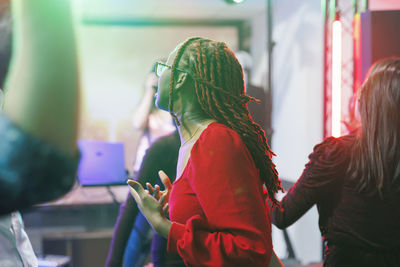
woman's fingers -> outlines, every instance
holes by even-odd
[[[165,198],[166,194],[162,194],[159,200],[160,205],[163,206],[164,206]]]
[[[169,217],[169,204],[168,203],[163,207],[163,211],[166,217]]]
[[[151,195],[153,194],[154,190],[153,186],[149,183],[146,183],[147,190],[148,190]]]
[[[132,195],[137,203],[139,208],[144,214],[147,218],[149,214],[156,212],[160,212],[162,208],[157,199],[152,196],[143,188],[141,184],[133,180],[128,180],[128,182],[127,182],[130,187],[130,191]],[[155,188],[154,193],[158,194],[157,188],[156,190]]]
[[[160,178],[162,182],[165,187],[165,190],[170,191],[172,189],[172,185],[169,178],[165,173],[164,171],[160,170],[158,173]]]
[[[143,195],[139,195],[142,194],[149,194],[155,198],[163,206],[165,205],[163,204],[168,202],[170,192],[172,188],[172,185],[170,181],[168,176],[163,171],[159,171],[159,175],[162,182],[166,190],[162,191],[161,190],[160,186],[156,184],[154,187],[149,183],[146,183],[146,186],[147,190],[144,190],[142,186],[137,182],[133,180],[129,180],[128,183],[131,187],[131,192],[137,202],[139,203],[138,200],[143,198]],[[132,189],[136,191],[132,193]]]
[[[133,180],[128,180],[127,182],[130,187],[130,191],[136,202],[139,204],[142,202],[143,197],[147,194],[141,184]]]
[[[159,199],[161,194],[160,191],[160,187],[159,185],[155,185],[153,195],[152,193],[153,197],[155,197],[158,201]]]
[[[164,206],[164,203],[168,203],[169,199],[169,196],[172,189],[172,185],[169,178],[165,173],[164,171],[160,170],[158,174],[165,188],[164,192],[163,190],[162,193],[163,201],[159,203],[163,206]]]
[[[154,187],[149,183],[146,183],[146,185],[148,193],[158,200],[160,198],[161,194],[160,190],[160,186],[156,184]]]
[[[146,192],[146,190],[142,187],[140,183],[130,180],[128,182],[131,193],[137,203],[138,207],[147,220],[157,232],[161,229],[165,228],[159,223],[167,223],[164,214],[164,210],[156,198]],[[159,192],[159,186],[155,186],[153,194],[157,194],[161,192]],[[168,236],[167,230],[163,235]]]

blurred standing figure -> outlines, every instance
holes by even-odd
[[[158,78],[155,74],[155,63],[150,72],[145,79],[144,94],[138,106],[135,110],[132,120],[132,124],[135,129],[143,132],[137,148],[136,157],[133,170],[134,170],[134,178],[139,170],[141,163],[146,151],[154,141],[160,137],[172,133],[175,129],[170,115],[168,112],[155,108],[155,95],[157,91]]]
[[[361,266],[365,267],[374,266],[400,266],[400,104],[400,58],[388,58],[374,64],[358,93],[358,102],[360,126],[354,133],[338,138],[331,137],[315,146],[301,177],[281,201],[281,208],[273,208],[271,213],[273,223],[280,228],[284,228],[295,222],[316,203],[319,213],[319,225],[325,244],[324,266],[333,267]]]
[[[177,155],[179,147],[179,138],[171,116],[168,112],[155,108],[155,95],[157,91],[158,79],[155,73],[155,68],[156,64],[154,64],[145,81],[144,94],[139,105],[136,109],[132,118],[133,127],[138,130],[142,131],[142,136],[139,142],[136,154],[136,159],[134,165],[134,174],[135,180],[145,185],[145,182],[155,183],[159,181],[158,174],[158,170],[165,170],[171,177],[175,177]],[[150,249],[152,245],[153,231],[145,218],[139,211],[131,195],[128,194],[127,199],[121,204],[118,218],[115,224],[113,238],[111,242],[108,256],[106,266],[142,266],[150,254]]]

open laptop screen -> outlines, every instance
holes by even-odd
[[[81,185],[86,186],[116,185],[126,184],[127,178],[125,167],[124,154],[124,148],[122,143],[113,143],[101,141],[85,140],[79,140],[78,145],[82,155],[78,170],[78,179]]]

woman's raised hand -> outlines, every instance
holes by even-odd
[[[136,202],[139,208],[148,221],[152,226],[155,231],[162,236],[167,237],[171,226],[171,222],[164,215],[168,213],[168,202],[171,189],[172,185],[167,175],[161,170],[159,173],[161,180],[165,187],[165,191],[160,191],[160,187],[158,185],[152,186],[148,183],[147,186],[148,190],[144,189],[141,184],[133,180],[129,180],[128,183],[130,187],[130,191]]]
[[[150,183],[146,183],[147,190],[149,194],[150,194],[159,201],[159,202],[162,207],[165,214],[168,215],[168,203],[170,194],[172,187],[172,185],[169,178],[165,173],[164,171],[160,170],[158,174],[166,190],[160,191],[160,186],[155,184],[154,188]]]

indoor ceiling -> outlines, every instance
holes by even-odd
[[[112,18],[153,19],[243,19],[248,19],[265,12],[266,6],[266,0],[248,0],[240,4],[228,4],[222,0],[77,0],[82,15],[86,18],[101,18],[108,19]]]

